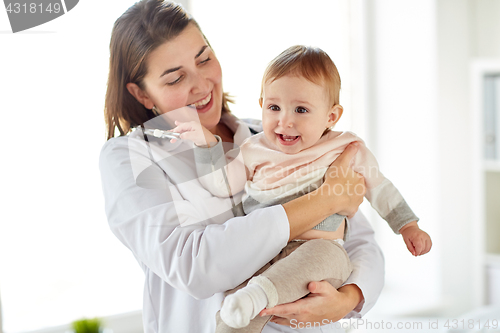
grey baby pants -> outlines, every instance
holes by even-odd
[[[277,256],[255,273],[253,277],[245,281],[235,288],[226,292],[225,296],[229,295],[244,287],[249,283],[255,283],[260,285],[266,293],[269,303],[267,308],[297,300],[309,294],[308,285],[311,281],[319,281],[324,280],[331,283],[333,287],[338,288],[346,281],[352,270],[349,258],[344,248],[335,240],[315,239],[307,241],[291,241]],[[257,333],[261,332],[266,323],[270,320],[271,316],[262,317],[258,316],[252,320],[247,327],[237,329],[229,327],[221,320],[219,310],[216,315],[216,333]]]

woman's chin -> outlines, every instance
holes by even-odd
[[[211,131],[215,128],[220,121],[221,117],[221,111],[218,112],[214,110],[209,110],[211,111],[206,113],[200,114],[198,114],[199,116],[200,121],[203,126]]]

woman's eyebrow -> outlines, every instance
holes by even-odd
[[[182,66],[178,66],[180,67],[171,68],[164,71],[160,76],[160,78],[169,73],[174,72],[182,68]],[[204,45],[196,55],[194,58],[195,59],[197,59],[205,50],[208,46],[209,45]]]
[[[196,56],[195,57],[196,60],[205,50],[208,46],[209,45],[204,45],[200,50]]]
[[[177,67],[165,70],[160,76],[159,78],[163,77],[163,76],[172,72],[174,72],[182,68],[182,66],[178,66],[180,67]]]

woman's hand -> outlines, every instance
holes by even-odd
[[[261,311],[260,315],[264,316],[273,315],[271,321],[281,325],[291,326],[295,328],[308,327],[307,323],[314,328],[314,323],[321,325],[326,325],[339,320],[346,316],[350,312],[360,303],[363,298],[361,290],[355,284],[350,284],[343,286],[337,290],[329,283],[325,281],[319,282],[310,282],[308,286],[310,293],[306,297],[291,303],[279,305],[269,309],[265,309]]]
[[[181,133],[180,138],[186,140],[192,141],[195,145],[200,146],[206,146],[210,147],[216,144],[217,140],[214,135],[199,122],[195,121],[180,122],[176,120],[175,123],[176,127],[171,130],[172,132]],[[169,140],[173,143],[177,140],[176,139]]]
[[[325,180],[319,190],[323,197],[330,202],[335,202],[337,211],[331,213],[336,213],[350,217],[354,215],[357,211],[359,206],[362,202],[366,191],[364,177],[350,169],[351,162],[358,150],[359,142],[353,142],[347,146],[343,153],[331,164],[325,175]]]
[[[327,217],[336,213],[351,217],[357,212],[359,206],[362,202],[366,191],[363,177],[355,172],[350,167],[351,161],[357,152],[359,143],[355,142],[347,146],[343,153],[334,161],[325,174],[325,180],[319,188],[305,195],[287,202],[282,205],[288,217],[290,228],[289,241],[311,229]]]

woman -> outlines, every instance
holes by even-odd
[[[128,9],[115,23],[110,44],[110,67],[105,114],[108,130],[108,140],[101,151],[100,166],[108,220],[112,231],[132,252],[145,274],[143,314],[145,332],[213,332],[215,328],[215,314],[220,307],[223,296],[222,292],[238,285],[278,254],[288,241],[308,230],[333,213],[354,215],[364,195],[352,190],[365,182],[347,167],[357,148],[350,146],[331,167],[332,173],[321,187],[310,195],[293,200],[285,204],[261,209],[243,217],[234,217],[233,211],[237,208],[238,194],[231,200],[214,197],[199,184],[190,146],[181,141],[172,144],[147,133],[161,134],[156,129],[168,129],[172,120],[197,119],[231,148],[261,129],[260,124],[241,121],[229,113],[227,96],[223,93],[221,69],[216,57],[195,21],[178,5],[158,0],[143,0]],[[266,310],[266,315],[276,315],[263,332],[291,332],[308,322],[327,323],[348,316],[361,316],[373,306],[383,286],[383,259],[366,219],[359,212],[346,247],[354,267],[351,277],[338,291],[326,282],[311,282],[308,288],[314,296]],[[322,331],[335,330],[335,325],[327,325]],[[116,129],[121,134],[113,139]],[[331,191],[340,188],[344,191]]]

